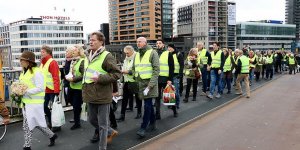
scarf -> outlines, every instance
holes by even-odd
[[[123,64],[122,70],[132,70],[133,65],[133,61],[136,54],[136,52],[135,52],[131,55],[133,56],[127,57],[126,55],[126,57]]]
[[[102,52],[105,48],[104,46],[101,46],[98,50],[93,53],[92,49],[89,54],[89,58],[88,56],[89,59],[89,62],[91,62],[98,54]]]

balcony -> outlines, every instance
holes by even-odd
[[[120,4],[133,3],[133,0],[127,0],[123,1],[119,1],[119,5]]]

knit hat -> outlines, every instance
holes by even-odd
[[[29,51],[24,51],[20,57],[19,56],[20,61],[21,59],[24,60],[29,61],[35,63],[35,54],[33,52]]]
[[[168,47],[170,47],[174,49],[175,51],[176,48],[174,44],[172,43],[173,44],[168,44]]]

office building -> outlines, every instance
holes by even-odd
[[[296,40],[299,41],[300,37],[300,1],[298,0],[286,0],[285,18],[285,22],[288,24],[295,24],[296,26]]]
[[[70,21],[70,17],[52,16],[42,16],[37,18],[30,18],[10,23],[9,26],[10,39],[12,55],[12,66],[19,66],[19,60],[15,60],[21,55],[22,52],[26,50],[34,52],[36,55],[36,60],[39,65],[40,58],[41,60],[40,50],[43,45],[47,45],[53,48],[53,58],[57,61],[59,65],[63,64],[65,60],[65,51],[68,45],[73,45],[77,44],[82,46],[84,42],[83,31],[83,26],[82,22],[78,21]]]
[[[159,39],[163,38],[163,35],[168,36],[172,35],[172,23],[171,25],[172,19],[172,13],[170,12],[172,9],[172,3],[169,4],[170,0],[164,0],[166,1],[158,0],[109,0],[109,12],[110,40],[111,44],[126,44],[135,43],[137,38],[142,36],[147,38],[149,43],[153,42]],[[162,33],[162,29],[166,29],[166,32]],[[165,23],[165,27],[161,26]],[[165,10],[161,9],[165,7]]]
[[[291,50],[291,44],[295,39],[295,37],[296,25],[284,24],[269,23],[249,22],[243,22],[237,24],[237,48],[242,48],[246,45],[249,45],[251,49],[256,50],[280,50],[284,47],[284,50]]]
[[[179,7],[177,11],[178,13],[178,36],[190,36],[194,39],[193,43],[195,46],[197,42],[200,41],[204,42],[206,48],[208,49],[215,41],[219,42],[221,47],[225,47],[235,49],[236,41],[235,35],[236,29],[236,2],[230,2],[226,0],[203,0],[194,3]]]
[[[3,65],[1,66],[10,68],[12,67],[11,64],[11,50],[10,39],[9,30],[9,26],[8,24],[4,24],[4,23],[0,21],[0,54],[2,61]]]
[[[162,24],[162,38],[164,39],[168,38],[172,38],[173,36],[173,4],[172,0],[161,0],[161,4],[162,8],[161,10]]]
[[[100,32],[102,32],[104,34],[105,38],[105,45],[109,45],[110,44],[109,33],[109,24],[107,23],[102,23],[100,26]]]

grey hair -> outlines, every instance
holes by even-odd
[[[133,47],[130,45],[128,45],[124,47],[124,51],[127,50],[131,51],[135,51]]]

